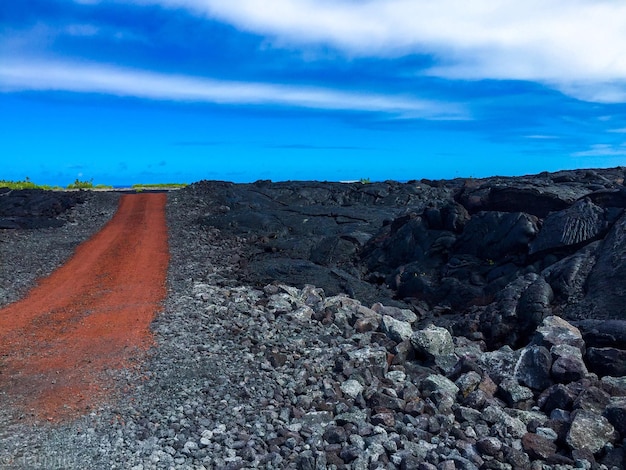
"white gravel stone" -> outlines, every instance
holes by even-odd
[[[341,384],[340,388],[341,388],[342,392],[352,398],[356,398],[364,389],[363,385],[356,380],[350,379]]]

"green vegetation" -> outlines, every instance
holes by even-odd
[[[29,177],[25,177],[24,180],[19,181],[5,180],[0,180],[0,188],[8,188],[14,190],[31,189],[54,190],[62,191],[66,189],[69,190],[113,190],[114,186],[101,184],[94,185],[93,178],[89,180],[79,180],[78,178],[72,183],[68,184],[66,188],[58,186],[42,185],[34,183]],[[132,189],[139,191],[154,189],[174,189],[187,187],[188,183],[156,183],[154,184],[136,184],[132,185]]]
[[[370,178],[362,178],[358,181],[362,184],[370,184],[371,182]]]
[[[66,189],[93,189],[94,187],[93,183],[93,179],[92,179],[88,181],[81,181],[77,178],[74,183],[69,184]]]
[[[40,189],[47,190],[60,189],[60,188],[47,185],[40,185],[35,183],[31,181],[29,177],[25,177],[25,179],[20,181],[0,180],[0,187],[18,190],[25,189]]]

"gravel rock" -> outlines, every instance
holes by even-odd
[[[595,454],[601,450],[608,444],[614,442],[615,436],[615,429],[607,419],[592,412],[582,410],[578,410],[575,414],[569,431],[567,435],[567,444],[573,449],[579,450],[582,449],[587,450]]]
[[[451,334],[444,328],[431,325],[426,328],[415,332],[411,337],[411,343],[418,354],[430,358],[434,358],[440,356],[451,355],[454,351],[454,344]]]
[[[383,332],[387,334],[390,338],[398,343],[411,338],[413,331],[410,322],[398,320],[391,316],[387,315],[383,315],[382,320],[381,327]]]
[[[557,448],[556,444],[551,440],[537,434],[527,433],[522,438],[522,445],[524,450],[528,453],[529,457],[533,460],[537,459],[546,460],[550,459],[556,452]]]

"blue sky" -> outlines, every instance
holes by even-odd
[[[517,175],[564,169],[626,165],[626,3],[612,0],[472,0],[236,0],[21,0],[0,2],[0,179],[21,179],[28,175],[35,182],[66,185],[77,178],[118,185],[140,182],[191,182],[206,178],[237,181],[304,179],[326,180],[452,178],[459,176]]]

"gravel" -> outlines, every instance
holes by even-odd
[[[0,307],[21,298],[37,279],[48,274],[61,265],[73,252],[77,245],[95,233],[107,222],[116,211],[120,194],[112,192],[86,193],[86,201],[73,207],[58,217],[66,222],[62,227],[26,230],[0,230]]]
[[[515,372],[506,365],[516,363],[521,353],[508,347],[486,355],[483,344],[431,328],[410,334],[411,312],[364,305],[344,295],[328,296],[314,285],[298,289],[288,285],[247,286],[235,281],[247,239],[225,236],[220,231],[194,222],[214,210],[193,187],[168,194],[168,217],[171,255],[168,299],[152,325],[157,344],[135,370],[111,371],[111,383],[117,398],[73,422],[60,425],[15,418],[7,409],[0,413],[0,469],[238,469],[242,468],[355,469],[383,468],[464,469],[487,468],[516,469],[619,468],[621,445],[609,417],[605,418],[592,398],[571,400],[570,408],[580,405],[580,410],[546,410],[551,390],[532,390],[515,381]],[[2,267],[3,302],[15,299],[39,275],[47,273],[66,258],[77,242],[87,237],[110,215],[115,196],[97,195],[72,212],[75,225],[42,231],[1,233],[3,256],[20,248],[30,253],[21,260],[16,293],[10,269]],[[557,385],[573,394],[597,388],[595,396],[625,393],[620,381],[587,375],[579,381]],[[420,347],[421,359],[411,344],[423,336],[431,339]],[[42,256],[63,241],[66,251]],[[593,434],[593,447],[586,446],[585,428]],[[623,406],[610,397],[616,417]],[[36,275],[27,276],[38,266],[42,266]]]

